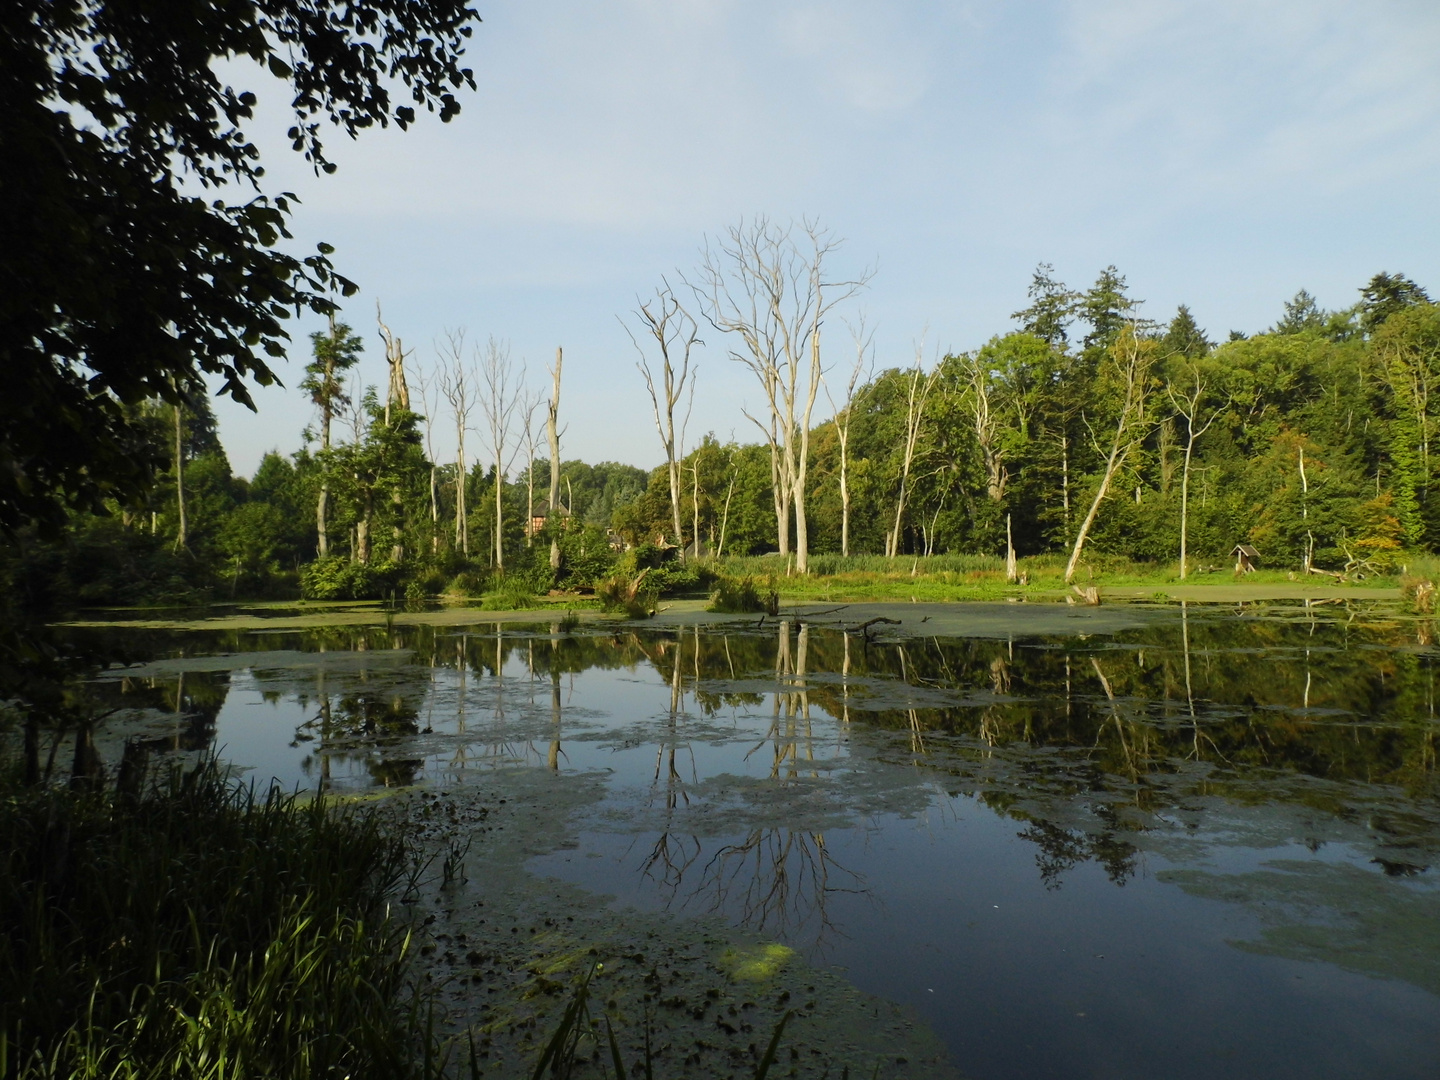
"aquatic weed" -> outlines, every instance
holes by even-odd
[[[442,1064],[427,998],[410,976],[410,935],[389,913],[388,901],[406,877],[410,845],[381,822],[377,813],[236,785],[213,760],[185,773],[175,769],[134,796],[121,798],[115,791],[7,787],[0,794],[0,1076],[17,1080],[66,1077],[251,1076],[436,1075]]]

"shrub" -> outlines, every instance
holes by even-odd
[[[453,576],[444,590],[446,595],[465,597],[477,597],[483,595],[488,589],[490,582],[488,575],[481,575],[471,571],[461,571]]]
[[[146,790],[137,782],[122,792],[10,787],[0,793],[0,1069],[22,1080],[63,1077],[213,1076],[414,1076],[420,1073],[424,1004],[410,982],[405,929],[386,913],[414,861],[407,844],[384,831],[375,812],[337,810],[330,803],[238,788],[211,761]]]
[[[401,574],[400,568],[388,562],[374,565],[361,564],[340,556],[327,556],[303,567],[300,574],[301,595],[306,599],[325,600],[360,600],[385,598],[395,591]]]
[[[737,579],[721,576],[717,580],[715,589],[711,594],[707,610],[722,613],[750,613],[763,612],[770,615],[779,614],[779,594],[773,577],[767,579],[763,588],[758,587],[753,577],[747,576]]]
[[[604,531],[594,526],[564,531],[558,537],[561,563],[554,583],[562,588],[592,587],[615,571],[621,556],[611,548],[608,537]],[[536,544],[537,558],[544,560],[548,571],[548,545]]]
[[[526,577],[517,575],[504,577],[496,581],[493,590],[486,592],[483,598],[483,607],[495,610],[520,610],[534,606],[536,594]]]
[[[686,563],[675,560],[666,563],[652,573],[649,579],[649,585],[662,595],[670,595],[708,592],[719,576],[710,562],[696,562]]]
[[[599,583],[595,592],[603,609],[608,612],[624,612],[629,618],[647,618],[652,614],[658,594],[655,590],[646,587],[646,579],[650,572],[648,567],[632,578],[622,574],[616,574]]]

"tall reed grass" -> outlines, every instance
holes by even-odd
[[[389,911],[389,901],[418,870],[408,843],[382,824],[374,810],[346,810],[270,790],[265,796],[234,783],[212,760],[184,773],[176,770],[134,794],[26,786],[0,780],[0,1076],[7,1080],[272,1077],[423,1076],[437,1071],[425,1000],[410,978],[407,930]]]

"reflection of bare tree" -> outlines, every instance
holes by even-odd
[[[1193,687],[1191,653],[1187,603],[1181,601],[1181,623],[1183,662],[1187,705],[1192,731],[1192,748],[1188,756],[1197,760],[1203,760],[1202,742],[1209,744],[1211,751],[1222,760],[1228,760],[1213,739],[1202,731],[1196,711]],[[1307,670],[1306,703],[1308,707],[1309,677]]]
[[[561,749],[562,706],[560,680],[560,667],[558,658],[559,640],[559,624],[552,624],[550,641],[551,651],[550,671],[551,675],[551,715],[553,732],[546,763],[552,772],[558,772],[559,760]]]
[[[762,828],[751,831],[743,841],[720,848],[707,863],[697,894],[709,894],[713,910],[729,909],[729,914],[749,929],[770,934],[798,934],[813,925],[817,942],[837,930],[828,913],[827,900],[831,893],[867,893],[862,876],[839,866],[827,847],[824,833],[781,828]]]
[[[806,680],[809,645],[809,626],[802,623],[792,652],[791,625],[788,620],[781,620],[777,628],[778,633],[775,672],[777,688],[773,696],[772,724],[765,737],[746,754],[746,760],[768,742],[773,743],[772,778],[779,778],[789,762],[788,777],[795,778],[799,776],[800,745],[803,740],[805,759],[812,763],[810,776],[817,776],[808,686]]]
[[[468,665],[467,648],[468,635],[462,633],[456,639],[457,692],[456,697],[456,740],[455,751],[452,757],[451,766],[462,772],[468,764],[468,743],[466,739],[466,705]]]
[[[687,871],[702,851],[698,838],[678,836],[673,833],[673,820],[682,800],[687,807],[690,801],[677,767],[676,757],[679,744],[679,721],[683,711],[683,692],[681,682],[684,637],[682,632],[676,639],[677,652],[671,668],[670,699],[665,738],[659,741],[652,791],[652,806],[662,787],[662,770],[665,813],[665,824],[642,868],[642,876],[655,880],[673,899]],[[696,654],[694,668],[698,692],[700,643],[697,628],[695,643]],[[692,750],[692,778],[697,772]]]

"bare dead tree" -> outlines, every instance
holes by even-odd
[[[848,439],[856,400],[855,391],[863,373],[868,381],[869,373],[873,368],[873,334],[867,328],[862,315],[850,328],[856,351],[856,359],[847,382],[842,406],[837,407],[827,381],[825,385],[827,398],[832,408],[840,451],[839,486],[841,501],[841,536],[842,556],[849,557],[850,492],[848,482]]]
[[[1188,499],[1193,453],[1196,442],[1211,426],[1224,410],[1224,403],[1213,406],[1204,422],[1200,423],[1204,410],[1201,405],[1210,390],[1198,365],[1189,362],[1185,374],[1190,376],[1183,391],[1178,390],[1174,380],[1166,382],[1166,390],[1176,414],[1186,421],[1187,435],[1182,472],[1179,550],[1179,578],[1186,579],[1188,570]]]
[[[1008,389],[992,368],[982,351],[960,357],[960,364],[965,380],[962,401],[971,421],[985,472],[987,493],[992,502],[1003,502],[1009,477],[1009,445],[1007,419],[1023,431],[1026,416],[1009,399]]]
[[[680,462],[683,456],[683,442],[690,411],[688,405],[677,429],[676,410],[689,385],[693,402],[694,373],[691,362],[692,348],[699,343],[696,322],[683,307],[664,278],[654,297],[642,302],[637,298],[637,307],[633,314],[640,329],[640,339],[623,320],[620,320],[640,356],[636,365],[643,377],[651,400],[655,425],[666,454],[673,527],[678,547],[684,547],[680,515]],[[654,367],[646,346],[652,346],[658,354],[658,372]]]
[[[522,441],[526,457],[527,506],[525,528],[526,546],[531,547],[533,542],[534,502],[534,480],[537,440],[535,414],[544,400],[539,391],[525,390],[518,412],[523,418]]]
[[[435,344],[441,359],[438,370],[439,389],[450,407],[455,424],[457,441],[457,455],[455,543],[468,557],[468,520],[465,494],[467,471],[465,436],[469,426],[469,417],[476,403],[475,372],[465,356],[465,329],[445,330],[444,340]]]
[[[392,422],[392,409],[405,414],[410,411],[410,395],[405,370],[406,353],[400,338],[395,336],[383,320],[380,303],[377,298],[376,309],[378,327],[384,346],[389,376],[385,408],[384,423],[388,429]],[[404,519],[403,496],[400,486],[396,484],[392,489],[391,497],[395,523],[392,527],[391,561],[397,564],[404,560],[403,530],[400,522]]]
[[[433,439],[435,414],[439,406],[440,396],[436,376],[419,370],[416,377],[419,385],[424,413],[421,418],[426,455],[429,466],[429,490],[432,542],[432,554],[439,552],[439,514],[437,462]]]
[[[513,426],[524,392],[524,366],[517,374],[511,362],[508,345],[491,336],[481,357],[479,366],[483,391],[479,401],[487,423],[495,465],[495,530],[494,563],[497,569],[503,570],[504,561],[503,532],[503,489],[505,477],[513,460],[515,451],[510,444]]]
[[[351,560],[368,566],[371,553],[371,540],[370,529],[373,516],[373,486],[363,481],[360,470],[358,450],[364,442],[371,421],[366,398],[373,395],[373,388],[365,389],[358,373],[351,380],[351,389],[339,398],[345,403],[341,415],[350,427],[351,445],[357,452],[353,458],[351,476],[359,502],[358,513],[351,535]]]
[[[762,389],[766,420],[744,413],[763,433],[770,450],[780,553],[789,555],[790,511],[794,511],[796,570],[808,573],[808,525],[805,502],[811,415],[823,374],[819,333],[827,313],[867,284],[869,270],[850,280],[826,278],[825,263],[842,243],[814,221],[782,226],[760,216],[729,228],[714,246],[707,242],[695,283],[691,284],[707,321],[721,332],[738,336],[743,346],[730,352],[730,357],[750,369]]]
[[[547,435],[550,458],[550,478],[547,516],[558,522],[556,515],[559,493],[560,467],[560,441],[562,432],[559,426],[559,415],[563,358],[563,347],[557,347],[555,364],[552,370],[552,390],[547,413]],[[560,563],[560,553],[557,539],[552,535],[550,554],[550,568],[558,571]]]
[[[886,556],[893,557],[897,555],[904,514],[910,493],[909,480],[923,425],[926,403],[940,377],[941,369],[938,363],[928,376],[923,371],[923,343],[917,344],[914,368],[908,376],[905,440],[902,449],[900,480],[893,526],[886,539]]]
[[[410,411],[410,399],[404,364],[406,354],[401,339],[395,336],[384,322],[379,301],[376,301],[377,322],[384,346],[389,376],[389,383],[387,391],[385,421],[388,427],[390,423],[390,410],[392,405],[406,411]]]
[[[1150,376],[1156,349],[1155,343],[1141,338],[1134,323],[1127,323],[1102,361],[1100,377],[1103,383],[1109,383],[1109,399],[1120,403],[1114,416],[1108,451],[1097,442],[1095,448],[1104,462],[1104,468],[1089,509],[1076,536],[1064,577],[1066,585],[1072,581],[1090,531],[1113,482],[1144,435],[1146,410]],[[1092,427],[1092,441],[1096,438]]]
[[[733,466],[730,473],[721,521],[718,544],[715,553],[717,559],[722,558],[728,525],[728,517],[736,476],[736,471]]]

